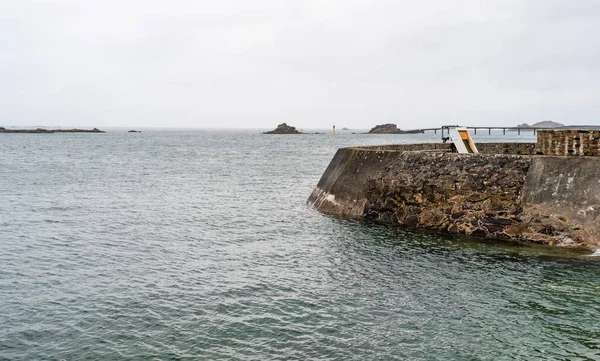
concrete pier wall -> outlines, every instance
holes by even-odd
[[[567,157],[543,156],[541,157],[532,157],[532,162],[524,183],[522,194],[523,211],[519,216],[522,223],[528,226],[530,230],[537,230],[544,235],[540,240],[544,243],[569,243],[571,239],[577,244],[600,247],[600,158],[594,157]]]
[[[338,150],[309,198],[308,203],[316,209],[324,213],[356,217],[361,217],[364,212],[366,201],[364,190],[364,186],[371,175],[382,169],[400,154],[400,151],[356,148],[343,148]]]
[[[600,245],[596,237],[600,228],[600,158],[580,157],[534,156],[536,144],[508,143],[485,143],[476,145],[482,154],[452,154],[450,144],[421,144],[347,148],[339,149],[307,202],[321,212],[352,217],[364,217],[383,223],[503,240],[526,241],[555,245],[596,247]]]

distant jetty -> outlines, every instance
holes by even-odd
[[[302,134],[304,133],[298,131],[294,126],[287,125],[286,123],[282,123],[277,126],[277,128],[271,131],[265,132],[262,134]]]
[[[105,133],[105,131],[102,131],[96,128],[90,130],[82,129],[46,129],[42,128],[30,129],[7,129],[3,127],[0,127],[0,133],[27,133],[39,134],[62,133]]]
[[[378,125],[372,128],[367,134],[410,134],[423,133],[423,131],[421,130],[412,130],[406,131],[399,129],[396,124],[387,123],[389,124],[384,124]]]

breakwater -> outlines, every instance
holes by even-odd
[[[307,202],[321,212],[358,218],[362,217],[382,223],[510,241],[526,241],[552,245],[598,247],[600,243],[596,236],[600,230],[600,157],[572,157],[548,155],[536,143],[478,143],[479,154],[453,154],[451,144],[420,144],[343,148],[338,150]],[[553,131],[541,131],[543,139],[553,139],[558,143],[561,135],[544,133]]]

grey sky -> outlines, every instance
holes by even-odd
[[[337,1],[213,0],[166,1],[0,0],[0,125],[224,127],[273,127],[283,121],[301,128],[329,128],[334,122],[338,127],[365,128],[390,121],[405,129],[454,123],[466,125],[512,125],[549,119],[570,124],[600,124],[600,46],[597,40],[600,29],[600,2],[593,0],[453,0]]]

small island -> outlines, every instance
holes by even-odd
[[[127,132],[132,133],[138,133],[142,131],[130,130]]]
[[[263,134],[302,134],[304,133],[298,131],[294,126],[287,125],[286,123],[282,123],[277,126],[277,128],[271,131],[264,132]]]
[[[46,129],[42,128],[30,129],[7,129],[3,127],[0,127],[0,133],[18,133],[41,134],[64,133],[105,133],[105,131],[102,131],[96,128],[91,129],[93,130],[80,129],[74,128],[76,129]]]
[[[367,134],[408,134],[423,133],[423,131],[421,130],[416,130],[404,131],[400,129],[397,128],[397,125],[389,123],[387,124],[378,125],[372,128]]]
[[[566,126],[564,124],[552,121],[542,121],[534,124],[530,125],[526,123],[522,123],[516,127],[523,128],[562,128]]]

